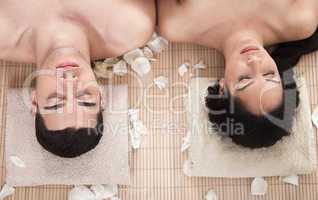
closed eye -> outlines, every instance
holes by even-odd
[[[276,73],[273,71],[263,74],[263,76],[274,76]]]
[[[242,76],[240,76],[238,80],[240,82],[244,80],[248,80],[252,78],[251,77],[244,75]]]
[[[63,107],[64,104],[55,104],[57,105],[49,106],[45,106],[44,109],[49,110],[56,110]]]
[[[96,103],[88,102],[78,102],[78,105],[88,107],[93,107],[97,105]]]

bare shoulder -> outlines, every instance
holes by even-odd
[[[193,3],[192,1],[186,0],[158,0],[158,27],[159,33],[170,41],[179,42],[191,41],[191,38],[196,35],[200,32],[202,24],[206,27],[205,23],[196,23],[201,20],[202,15],[206,15],[207,13],[198,14],[199,10],[197,8],[198,4]],[[205,0],[202,0],[201,4],[206,4]]]
[[[292,37],[299,40],[307,38],[311,36],[316,30],[318,26],[318,1],[316,0],[296,0],[289,14],[288,15],[288,22],[287,22],[289,30],[291,30]]]
[[[109,13],[109,18],[103,20],[106,22],[100,22],[105,25],[102,31],[105,42],[108,48],[112,50],[116,54],[120,54],[137,47],[144,45],[151,37],[155,29],[156,19],[155,5],[155,1],[149,0],[127,0],[123,1],[119,1],[114,5],[110,5],[107,9]]]

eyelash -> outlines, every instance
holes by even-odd
[[[250,79],[250,77],[248,76],[241,76],[240,78],[239,76],[239,81],[241,81],[245,79]]]
[[[269,72],[262,75],[264,76],[273,75],[275,75],[275,72],[271,71],[273,72]]]
[[[77,104],[88,107],[92,107],[96,106],[96,103],[84,102],[80,102]]]
[[[64,105],[60,104],[56,104],[58,105],[48,106],[50,107],[45,107],[45,109],[50,110],[56,110]]]

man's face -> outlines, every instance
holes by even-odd
[[[36,82],[36,87],[34,97],[37,109],[42,115],[46,125],[49,130],[61,130],[70,127],[79,128],[83,127],[94,128],[96,125],[96,117],[101,108],[101,94],[89,62],[84,59],[79,52],[68,49],[57,49],[51,53],[40,68],[40,73],[37,77]]]

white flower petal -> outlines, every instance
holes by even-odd
[[[99,200],[110,198],[116,195],[117,195],[118,191],[117,190],[117,184],[116,186],[110,185],[102,185],[98,184],[100,185],[93,185],[89,188],[94,192],[95,196],[95,198]]]
[[[147,45],[152,51],[156,53],[160,53],[162,51],[166,48],[168,47],[169,43],[166,39],[162,38],[164,37],[156,36],[158,37],[153,37],[153,39],[147,43]]]
[[[149,59],[152,59],[154,56],[153,51],[148,47],[144,47],[143,50],[144,56]]]
[[[155,77],[154,82],[159,89],[161,90],[167,87],[169,81],[167,77],[163,76],[160,76],[156,78]]]
[[[113,72],[114,74],[119,76],[123,76],[128,73],[128,69],[127,64],[124,60],[122,60],[120,61],[115,64],[114,64],[113,68]]]
[[[213,190],[209,190],[206,195],[205,199],[208,200],[217,200],[218,198],[216,194]]]
[[[186,136],[186,137],[183,138],[183,143],[181,148],[181,152],[185,152],[190,146],[191,145],[190,140],[190,133],[188,132]]]
[[[160,36],[155,32],[152,34],[151,40],[150,38],[150,41],[154,40],[158,37]]]
[[[6,184],[4,184],[0,192],[0,200],[2,200],[7,197],[11,195],[15,192],[15,189],[13,187],[9,186]]]
[[[254,179],[251,185],[251,191],[252,195],[265,195],[267,192],[268,185],[266,181],[261,177],[259,177]]]
[[[151,65],[149,61],[146,57],[139,57],[137,58],[132,62],[131,66],[132,70],[133,70],[140,76],[142,76],[150,72],[151,68]]]
[[[142,50],[138,48],[136,49],[135,49],[131,51],[127,52],[129,53],[124,54],[123,58],[127,63],[131,65],[135,59],[136,60],[139,57],[144,57],[144,54]]]
[[[140,113],[139,109],[130,109],[128,111],[128,115],[131,123],[132,122],[140,120],[139,119],[139,111]]]
[[[112,66],[118,62],[119,60],[120,59],[113,57],[115,58],[109,58],[105,59],[103,63],[107,66]]]
[[[68,196],[68,200],[94,200],[96,199],[95,195],[90,189],[85,186],[76,186],[69,192]]]
[[[312,115],[312,120],[314,124],[316,127],[317,129],[318,127],[318,106],[314,111]]]
[[[190,66],[190,63],[186,62],[186,63],[181,64],[178,69],[179,74],[181,77],[184,76],[185,73],[187,73]]]
[[[192,162],[190,160],[186,160],[184,163],[183,167],[183,171],[185,175],[190,176],[192,176]]]
[[[141,139],[140,132],[134,128],[131,128],[129,132],[130,134],[131,140],[131,144],[133,149],[139,149],[141,144]]]
[[[130,132],[131,141],[133,149],[137,149],[140,148],[141,142],[141,136],[146,134],[147,133],[147,129],[143,124],[141,120],[137,120],[132,122],[132,129],[131,127],[129,134]]]
[[[105,191],[106,191],[110,194],[112,194],[112,197],[118,195],[118,186],[116,185],[104,185],[105,189]]]
[[[113,67],[104,63],[105,62],[95,62],[94,67],[94,69],[93,69],[96,75],[101,78],[111,78],[112,74],[112,69]]]
[[[120,198],[115,196],[116,197],[112,197],[111,200],[120,200]]]
[[[299,184],[299,177],[296,175],[292,175],[290,176],[285,177],[281,180],[284,182],[292,185],[298,186]]]
[[[205,65],[203,60],[200,60],[199,63],[195,64],[193,67],[196,69],[206,69],[206,65]]]
[[[98,199],[103,199],[105,195],[105,187],[102,185],[92,185],[90,188],[93,193],[95,194],[95,198]]]
[[[26,166],[23,160],[22,161],[19,157],[15,156],[10,156],[10,159],[13,164],[18,167],[22,168],[26,168]]]

